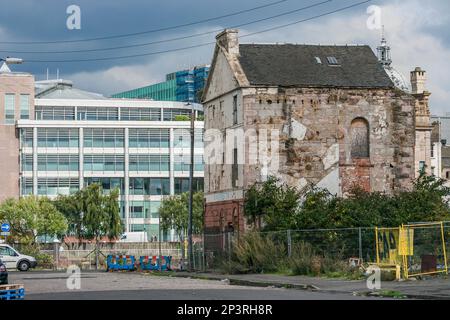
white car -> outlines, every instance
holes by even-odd
[[[6,244],[0,244],[0,258],[6,266],[7,269],[17,269],[20,271],[27,271],[31,268],[35,268],[37,265],[37,260],[33,257],[21,254],[10,246]]]

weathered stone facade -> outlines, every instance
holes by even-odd
[[[368,90],[279,88],[279,93],[270,95],[258,93],[243,96],[244,106],[244,130],[277,129],[281,132],[279,155],[280,164],[278,172],[272,173],[290,185],[301,188],[310,183],[327,188],[334,193],[343,194],[356,184],[368,191],[379,191],[389,193],[396,189],[404,189],[409,187],[414,176],[414,99],[400,92],[393,90]],[[369,157],[355,158],[351,155],[352,144],[351,125],[355,119],[367,120],[369,133]],[[249,166],[244,169],[244,190],[261,179],[259,167]]]
[[[368,191],[377,191],[389,193],[410,188],[415,175],[416,120],[415,116],[416,100],[414,96],[395,88],[383,70],[379,71],[370,54],[376,59],[371,50],[366,47],[368,70],[375,70],[373,75],[368,72],[362,76],[355,72],[355,78],[363,77],[360,84],[354,78],[347,82],[348,73],[339,78],[341,70],[332,69],[341,66],[331,66],[327,70],[322,66],[324,58],[311,56],[311,60],[320,65],[327,79],[323,81],[314,74],[302,81],[318,81],[318,85],[289,84],[284,74],[278,76],[284,84],[258,82],[259,78],[268,78],[266,74],[256,67],[250,76],[245,70],[253,67],[246,56],[246,67],[242,66],[236,30],[229,30],[219,35],[211,70],[204,96],[206,133],[211,129],[217,130],[216,139],[207,140],[205,135],[206,146],[205,153],[208,157],[208,141],[217,147],[218,136],[227,137],[228,130],[239,130],[233,147],[244,151],[238,151],[239,165],[235,166],[238,179],[233,179],[233,169],[232,152],[222,142],[224,163],[213,163],[205,165],[205,191],[206,203],[205,222],[206,232],[224,232],[231,224],[234,229],[245,230],[242,205],[245,191],[256,182],[262,182],[270,175],[274,175],[284,182],[301,189],[309,184],[328,189],[331,193],[345,196],[353,187],[358,186]],[[270,161],[279,161],[277,166],[270,165],[266,167],[260,162],[252,162],[255,148],[267,136],[272,137],[266,145]],[[342,52],[353,51],[360,56],[347,70],[352,71],[353,65],[360,63],[354,68],[362,68],[361,48],[351,49],[339,48]],[[314,47],[315,51],[333,52],[333,48]],[[352,56],[340,58],[346,63]],[[372,87],[372,77],[378,79]],[[271,136],[271,132],[279,133]],[[330,69],[330,75],[325,74]]]

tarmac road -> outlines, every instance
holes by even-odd
[[[203,280],[162,276],[147,275],[136,273],[82,272],[79,290],[68,290],[67,283],[69,275],[63,272],[53,272],[31,271],[26,273],[18,272],[9,272],[10,284],[25,284],[26,300],[365,300],[374,298],[359,297],[344,293],[331,293],[315,292],[303,290],[238,286],[230,285],[225,282],[210,280]]]

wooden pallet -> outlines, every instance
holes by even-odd
[[[25,296],[25,292],[24,285],[20,284],[13,284],[9,285],[0,285],[0,300],[23,300]]]
[[[24,287],[24,285],[22,284],[10,284],[8,285],[0,285],[0,291],[2,290],[6,290],[23,289]]]

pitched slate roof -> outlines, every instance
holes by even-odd
[[[393,88],[394,85],[369,46],[327,46],[283,44],[279,45],[253,44],[240,44],[240,63],[251,85],[288,86],[311,87],[381,88]],[[327,57],[335,57],[340,66],[330,66]],[[316,57],[320,58],[321,63],[317,63]]]

